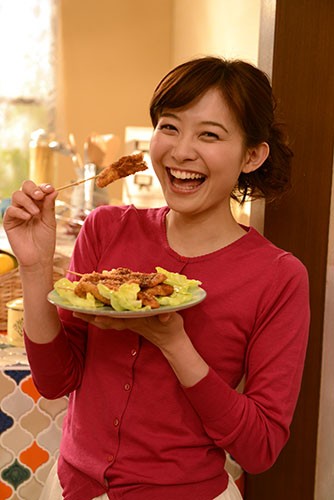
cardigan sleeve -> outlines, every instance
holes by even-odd
[[[74,317],[71,311],[58,308],[58,312],[61,323],[61,327],[57,336],[51,343],[39,344],[32,341],[25,335],[25,345],[34,383],[41,394],[47,398],[52,399],[66,395],[78,388],[80,385],[84,369],[87,333],[91,327],[84,322]],[[70,269],[81,273],[95,270],[97,265],[98,247],[100,240],[97,235],[99,229],[93,212],[86,220],[77,238],[70,264]],[[74,280],[74,274],[69,274],[68,278]]]
[[[299,394],[307,345],[309,325],[309,298],[307,273],[303,265],[290,254],[285,254],[280,260],[271,290],[266,301],[266,306],[258,316],[254,330],[250,335],[245,362],[245,383],[243,392],[239,393],[225,382],[220,375],[211,368],[207,376],[192,387],[184,389],[185,394],[200,417],[207,433],[218,446],[228,451],[247,472],[259,473],[269,468],[275,461],[289,437],[289,429]]]
[[[34,382],[40,394],[48,399],[56,399],[68,394],[77,388],[80,384],[84,366],[84,359],[85,337],[83,333],[77,332],[77,336],[72,335],[70,339],[62,326],[59,332],[53,341],[45,344],[36,343],[31,340],[25,335],[24,337],[26,350]]]

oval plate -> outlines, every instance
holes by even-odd
[[[47,298],[50,303],[61,308],[72,311],[87,314],[108,316],[116,318],[136,318],[153,316],[165,313],[175,312],[195,306],[204,300],[206,296],[206,291],[199,287],[193,294],[193,299],[190,301],[177,306],[162,306],[156,309],[139,310],[133,311],[116,311],[110,306],[104,306],[96,308],[83,308],[72,305],[65,299],[59,296],[57,292],[53,290],[48,294]]]

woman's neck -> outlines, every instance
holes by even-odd
[[[216,215],[216,217],[209,219],[200,213],[198,216],[190,216],[178,213],[170,210],[166,217],[166,229],[168,242],[171,248],[179,254],[184,256],[191,257],[203,255],[211,253],[232,243],[243,236],[245,232],[236,221],[233,217],[231,213]]]

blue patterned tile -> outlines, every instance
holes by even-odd
[[[13,418],[8,415],[5,413],[0,409],[0,434],[7,430],[8,429],[13,426],[14,422]]]
[[[30,370],[5,370],[4,373],[13,379],[17,384],[18,386],[21,381],[22,380],[31,374]]]

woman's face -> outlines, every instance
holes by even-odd
[[[226,104],[222,94],[216,89],[210,89],[202,97],[185,108],[173,109],[165,109],[159,119],[151,141],[150,154],[153,165],[162,187],[165,198],[170,208],[178,212],[189,214],[195,214],[211,211],[216,211],[229,206],[231,192],[235,186],[240,173],[247,170],[248,153],[244,145],[242,133],[233,115]]]

